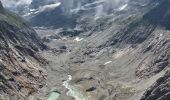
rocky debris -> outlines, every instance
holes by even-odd
[[[128,18],[123,21],[127,22],[122,26],[118,21],[111,25],[115,25],[115,23],[122,27],[115,28],[115,30],[110,27],[107,28],[113,31],[109,31],[103,30],[103,33],[96,31],[97,35],[94,34],[88,36],[91,40],[87,44],[80,47],[76,52],[76,53],[71,55],[70,60],[71,64],[73,64],[70,70],[77,71],[81,75],[85,73],[88,75],[92,73],[96,75],[99,79],[98,82],[103,83],[101,87],[98,83],[97,86],[92,86],[94,83],[87,79],[83,79],[79,82],[74,84],[80,84],[84,87],[87,87],[85,91],[92,88],[92,87],[96,87],[92,94],[95,94],[96,91],[100,91],[101,94],[97,94],[101,96],[101,100],[106,99],[110,100],[114,99],[119,100],[132,100],[130,96],[134,96],[135,92],[137,93],[139,91],[133,91],[132,86],[126,87],[122,86],[115,87],[115,83],[110,85],[115,88],[110,89],[114,92],[102,94],[103,91],[107,91],[107,85],[106,81],[109,80],[116,80],[116,79],[120,80],[124,77],[128,77],[130,73],[134,75],[133,79],[137,77],[142,81],[146,81],[143,78],[147,79],[152,78],[159,73],[167,69],[168,69],[170,60],[169,59],[170,49],[169,51],[170,45],[169,38],[170,40],[169,30],[163,29],[166,27],[157,23],[152,23],[146,19],[145,14],[142,16],[136,16],[132,19],[128,19]],[[126,53],[119,57],[112,57],[108,60],[113,59],[112,63],[105,66],[101,66],[102,70],[99,69],[97,62],[101,63],[101,59],[103,56],[103,59],[107,56],[103,54],[103,55],[97,58],[97,54],[105,48],[111,48],[117,51],[107,54],[110,55],[114,55],[123,49],[128,47],[128,49],[125,49]],[[109,38],[106,38],[106,42],[102,40],[104,36],[101,34],[107,34]],[[98,35],[102,37],[101,40],[103,42],[98,42],[99,37],[96,36]],[[125,71],[125,73],[121,76],[121,72]],[[90,72],[89,69],[95,70]],[[116,77],[115,73],[119,74]],[[74,67],[78,64],[78,67]],[[91,84],[88,87],[87,84]],[[137,100],[134,97],[133,100]],[[78,69],[81,71],[76,70]],[[126,78],[123,79],[126,80]],[[116,87],[116,91],[113,90],[115,90]],[[151,99],[146,99],[149,100]]]
[[[65,36],[74,37],[80,35],[80,33],[84,32],[80,30],[71,29],[69,30],[64,30],[61,32],[59,32],[60,37],[61,36]]]
[[[43,37],[42,40],[44,43],[47,43],[52,42],[50,41],[52,40],[47,37]]]
[[[44,43],[49,43],[53,40],[56,40],[61,39],[61,36],[60,36],[56,34],[52,35],[51,35],[43,37],[42,40]]]
[[[170,71],[167,71],[165,75],[157,80],[152,86],[148,89],[140,100],[169,100],[170,96]]]
[[[92,87],[88,89],[87,88],[86,92],[90,92],[96,90],[96,87]]]
[[[138,68],[136,72],[137,76],[142,77],[149,77],[156,74],[165,69],[169,66],[170,62],[170,42],[170,33],[165,30],[161,30],[160,28],[156,28],[150,37],[145,43],[142,48],[143,48],[143,53],[146,53],[150,55],[151,56],[146,57],[141,63]],[[168,21],[167,17],[169,16],[169,9],[170,11],[169,4],[170,4],[169,0],[165,0],[161,2],[160,3],[160,4],[153,9],[147,13],[142,17],[150,23],[154,25],[155,25],[166,28],[168,31],[169,29]],[[159,12],[162,12],[160,15]],[[152,17],[155,16],[157,17]],[[151,53],[148,53],[149,52]]]
[[[64,40],[69,37],[70,38],[76,37],[77,36],[81,34],[82,33],[84,32],[82,30],[72,29],[67,29],[65,30],[63,29],[59,32],[57,32],[54,34],[43,37],[42,40],[47,43],[48,43],[54,40],[59,40],[60,39]]]
[[[85,10],[78,12],[79,16],[71,16],[78,20],[74,26],[70,25],[73,21],[69,19],[64,21],[64,17],[60,16],[61,11],[58,18],[62,17],[62,23],[60,21],[52,24],[56,27],[68,27],[61,25],[66,24],[71,27],[83,29],[83,31],[78,31],[73,29],[60,31],[56,34],[56,30],[51,36],[51,31],[47,32],[49,36],[43,40],[52,48],[52,57],[46,54],[48,59],[52,59],[54,65],[48,67],[49,71],[49,85],[50,89],[57,88],[61,93],[59,100],[72,99],[71,96],[67,98],[66,94],[66,90],[61,86],[63,80],[66,80],[65,76],[69,75],[73,76],[72,82],[69,84],[78,88],[78,90],[86,95],[92,100],[138,100],[141,98],[141,94],[156,80],[160,77],[158,75],[168,69],[169,65],[170,51],[169,53],[170,40],[169,42],[170,37],[168,28],[161,22],[153,22],[154,19],[150,19],[154,9],[158,7],[162,4],[162,1],[149,0],[148,2],[139,0],[133,0],[133,2],[129,3],[126,11],[114,12],[113,16],[103,16],[105,17],[94,20],[92,16],[95,13],[92,13],[93,9]],[[20,48],[20,50],[25,52],[24,54],[30,55],[35,58],[35,55],[32,55],[32,49],[31,51],[26,48]],[[52,13],[46,18],[50,18],[56,14],[52,11],[48,12],[43,12],[42,16],[36,15],[42,18],[41,20],[43,20],[45,14]],[[75,36],[78,37],[82,37],[84,41],[78,42],[74,41]],[[165,21],[163,16],[169,15],[168,11],[160,17],[163,22]],[[70,20],[69,24],[64,22]],[[170,94],[165,94],[164,98]],[[22,63],[26,60],[21,59]],[[45,25],[51,25],[51,22]],[[168,5],[164,6],[169,9]],[[36,20],[36,24],[39,20]],[[60,8],[56,8],[55,10]],[[53,21],[55,20],[49,19]],[[143,98],[147,97],[148,95]]]
[[[67,48],[63,49],[62,48],[58,49],[54,48],[51,48],[51,50],[53,54],[58,55],[62,53],[66,53],[67,52]]]
[[[151,37],[148,41],[146,41],[142,48],[144,49],[142,50],[143,54],[153,55],[151,56],[149,56],[145,58],[144,59],[139,65],[139,66],[136,72],[137,76],[142,77],[146,76],[149,77],[158,73],[168,67],[170,60],[170,56],[169,58],[170,54],[169,50],[170,45],[169,42],[170,44],[169,40],[170,40],[169,34],[170,36],[169,32],[159,32],[160,33],[159,34],[157,33],[156,31],[154,39],[153,37],[152,39]],[[163,33],[165,35],[160,37],[161,36],[158,35]],[[158,37],[157,38],[157,34],[158,36]]]
[[[168,66],[170,62],[170,44],[170,33],[165,30],[163,30],[159,28],[161,24],[157,23],[155,23],[149,22],[152,24],[157,25],[157,26],[147,40],[143,43],[142,50],[143,54],[146,54],[151,55],[145,58],[144,59],[139,66],[136,72],[137,76],[141,77],[145,77],[145,76],[149,77],[158,73],[168,67]],[[159,6],[161,6],[165,4],[165,2],[167,2],[168,3],[170,1],[165,1],[158,6],[159,10],[160,9],[163,7],[159,8]],[[160,11],[156,9],[158,8],[157,7],[154,9],[150,12],[151,14],[155,11]],[[145,15],[144,16],[144,20],[146,16],[150,16],[147,14]],[[167,27],[163,25],[160,27],[165,27],[165,28]],[[151,16],[147,18],[153,18]],[[164,20],[163,18],[160,19]],[[166,11],[165,15],[167,13]],[[168,7],[167,9],[169,9]]]
[[[43,85],[45,84],[46,75],[44,70],[39,66],[47,63],[46,60],[39,55],[38,52],[46,48],[46,47],[38,37],[35,31],[25,22],[19,17],[16,16],[6,11],[4,14],[0,13],[1,16],[6,16],[6,19],[0,18],[0,95],[0,99],[7,100],[17,100],[21,99],[22,100],[26,99],[35,92]]]
[[[146,12],[146,14],[144,14],[144,16],[137,17],[139,16],[134,17],[133,20],[126,21],[127,23],[123,25],[122,26],[121,28],[116,30],[115,32],[112,36],[112,37],[102,44],[98,46],[98,51],[99,51],[103,48],[108,47],[121,48],[125,48],[130,45],[132,48],[137,49],[140,51],[139,55],[146,54],[150,55],[139,59],[143,59],[136,70],[136,75],[141,78],[147,78],[152,76],[158,73],[168,67],[170,61],[169,58],[170,51],[169,49],[170,43],[169,45],[170,38],[170,34],[166,30],[162,29],[167,27],[166,26],[162,24],[158,23],[154,23],[150,21],[153,20],[148,18],[154,18],[152,15],[152,13],[158,14],[158,12],[156,12],[158,8],[161,9],[163,5],[169,2],[170,1],[165,0],[164,2],[160,2],[160,4],[153,8],[150,12]],[[162,20],[164,20],[163,16],[168,14],[168,10],[167,12],[165,11],[161,18],[159,17]],[[164,9],[169,9],[166,5]],[[123,20],[124,19],[120,20],[123,21]],[[141,49],[140,47],[141,45]]]
[[[146,22],[146,21],[142,19],[139,21],[135,21],[131,23],[124,27],[113,36],[113,38],[110,38],[112,39],[108,41],[106,45],[107,46],[111,45],[112,46],[117,45],[117,46],[121,44],[121,45],[124,44],[130,44],[134,45],[142,43],[151,35],[154,30],[155,30],[156,26]]]

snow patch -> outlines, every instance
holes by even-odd
[[[39,7],[38,9],[30,9],[30,13],[25,14],[24,17],[34,14],[37,14],[46,10],[48,10],[55,9],[55,8],[60,6],[61,4],[61,2],[58,2],[54,4],[51,4]]]
[[[124,5],[117,9],[120,11],[124,10],[128,5],[129,4],[126,4]]]
[[[161,33],[160,36],[161,37],[164,35]]]
[[[53,41],[57,41],[57,39],[52,39]]]
[[[76,37],[74,40],[78,42],[82,41],[84,39],[82,38]]]
[[[103,64],[105,65],[110,64],[112,61],[108,61]]]
[[[47,5],[43,6],[42,9],[52,9],[57,7],[61,5],[61,2],[56,2],[58,3]]]
[[[73,86],[72,86],[68,83],[72,80],[72,76],[70,75],[68,75],[68,79],[67,80],[63,82],[63,86],[67,89],[68,89],[67,95],[72,97],[76,99],[74,100],[89,100],[87,99],[85,98],[87,97],[84,97],[83,93],[82,95],[80,91]]]
[[[61,5],[61,2],[56,2],[58,3],[46,5],[42,7],[40,7],[38,11],[35,12],[35,14],[41,12],[42,12],[48,9],[49,10],[53,9]]]
[[[70,75],[68,75],[68,79],[69,81],[72,80],[72,76]]]
[[[63,37],[62,40],[67,40],[67,37]]]

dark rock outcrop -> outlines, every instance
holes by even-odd
[[[141,99],[142,100],[169,100],[170,98],[170,72],[168,71],[164,76],[157,80],[155,84],[154,85],[150,87],[150,90],[149,88]]]

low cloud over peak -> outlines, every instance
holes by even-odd
[[[7,7],[13,7],[11,6],[15,7],[19,5],[26,5],[24,4],[28,5],[33,1],[31,0],[1,0],[4,6]]]

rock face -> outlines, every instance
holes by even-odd
[[[167,68],[169,68],[170,62],[170,33],[168,32],[159,31],[158,35],[157,40],[153,40],[147,47],[144,51],[144,52],[153,51],[154,56],[151,59],[150,58],[148,59],[146,58],[147,61],[143,61],[146,62],[145,64],[141,64],[137,73],[139,75],[140,74],[146,75],[147,72],[147,76],[153,75]],[[168,70],[165,75],[158,79],[145,93],[141,99],[142,100],[169,100],[170,96],[170,73]],[[146,19],[149,23],[163,27],[167,30],[169,30],[170,25],[169,24],[169,18],[168,20],[169,13],[170,7],[169,9],[170,1],[168,0],[163,0],[159,5],[150,11],[145,15],[144,14],[144,19]],[[164,35],[167,37],[162,37],[162,35]],[[142,67],[143,70],[142,71],[140,67]],[[147,63],[148,61],[151,63]],[[146,68],[146,64],[148,64],[147,66]],[[150,62],[149,59],[151,60]],[[143,67],[145,66],[145,68]],[[153,17],[154,16],[156,17]]]
[[[141,99],[142,100],[169,100],[170,96],[170,72],[167,72],[164,76],[157,80],[155,84],[154,85],[150,87],[151,88],[147,90],[147,91]]]
[[[144,15],[143,18],[147,23],[149,23],[148,25],[144,25],[150,28],[148,29],[152,31],[145,32],[147,33],[144,34],[148,34],[147,39],[150,33],[151,36],[153,34],[157,37],[153,38],[150,37],[149,41],[146,41],[150,43],[145,43],[145,45],[143,53],[147,53],[148,51],[152,51],[152,57],[148,59],[147,57],[144,61],[144,62],[141,63],[141,65],[139,65],[139,69],[137,72],[138,75],[141,74],[148,76],[158,73],[164,69],[168,67],[170,60],[170,34],[168,30],[169,30],[168,18],[169,14],[169,9],[170,11],[169,4],[170,4],[169,0],[165,0],[161,2],[160,3],[160,4]],[[162,27],[166,29],[164,30],[163,28],[162,30],[158,27]],[[147,30],[147,28],[144,29]],[[163,10],[164,12],[161,11]],[[159,13],[162,12],[161,14]],[[152,17],[155,16],[157,17]],[[142,37],[144,36],[139,36]],[[143,38],[142,40],[144,40]],[[144,67],[145,65],[145,69]],[[156,31],[158,32],[155,32]]]
[[[45,64],[45,60],[40,56],[36,53],[42,50],[46,47],[45,46],[38,37],[35,31],[21,18],[14,14],[13,14],[5,9],[0,4],[0,57],[0,99],[5,100],[15,100],[24,99],[22,100],[28,99],[29,96],[33,93],[44,84],[45,75],[43,70],[40,66],[40,64]]]

